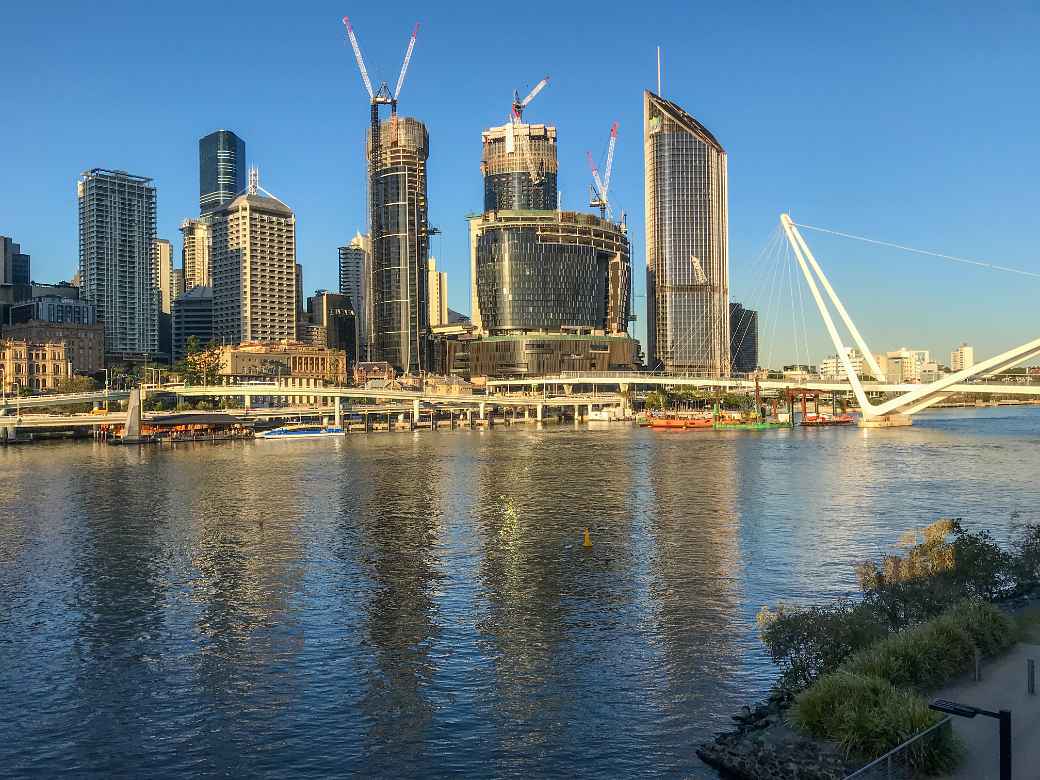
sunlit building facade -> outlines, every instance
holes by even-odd
[[[727,154],[719,142],[704,126],[677,105],[647,90],[644,94],[645,202],[647,270],[647,365],[671,373],[694,373],[720,377],[730,373],[730,326],[729,319]]]

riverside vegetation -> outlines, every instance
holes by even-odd
[[[938,722],[942,716],[928,708],[926,695],[972,669],[977,655],[984,657],[1003,652],[1019,639],[1019,626],[1008,613],[1040,593],[1040,524],[1018,528],[1006,550],[997,544],[987,531],[968,531],[959,520],[944,519],[903,536],[901,554],[863,563],[856,567],[861,596],[816,606],[763,608],[757,616],[761,638],[781,674],[767,704],[734,717],[740,726],[698,749],[701,759],[735,777],[839,778]],[[935,775],[955,766],[961,752],[949,728],[940,728],[915,744],[904,757],[910,772]]]

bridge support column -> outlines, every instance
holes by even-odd
[[[544,404],[536,404],[536,418],[538,422],[542,422],[544,417]]]
[[[564,395],[573,395],[573,384],[564,384]]]
[[[333,399],[334,401],[334,423],[336,427],[342,427],[341,399],[337,397]]]
[[[251,408],[251,396],[247,394],[243,398],[243,404],[245,409]]]
[[[882,416],[868,417],[861,417],[859,423],[859,427],[866,428],[879,428],[904,427],[912,425],[912,419],[910,415],[898,414],[891,414]]]
[[[419,399],[414,399],[412,405],[412,421],[413,425],[418,424],[420,416],[420,403]]]
[[[620,383],[619,388],[622,401],[621,406],[622,416],[626,417],[630,416],[631,412],[630,385],[626,383]]]
[[[486,420],[486,402],[481,401],[479,404],[479,420]]]

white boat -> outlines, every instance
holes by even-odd
[[[255,434],[258,439],[285,439],[320,438],[344,436],[346,432],[343,427],[315,424],[293,424]]]

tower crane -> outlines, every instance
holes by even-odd
[[[592,156],[591,152],[587,152],[587,159],[592,172],[594,183],[591,188],[590,207],[599,208],[602,218],[612,218],[608,195],[611,178],[615,147],[617,138],[618,122],[614,121],[611,128],[604,174],[601,180],[599,171]]]
[[[512,106],[512,114],[511,119],[514,124],[518,124],[522,122],[522,115],[524,110],[531,101],[548,85],[550,77],[548,75],[537,83],[522,101],[519,97],[519,92],[515,90]]]

